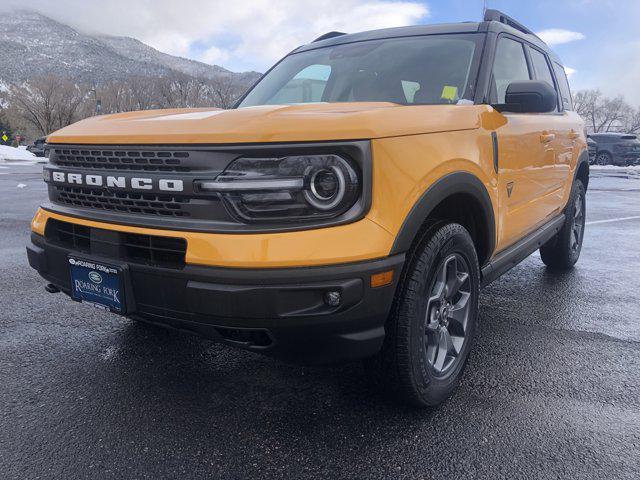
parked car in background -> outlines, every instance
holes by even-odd
[[[596,161],[597,151],[597,144],[593,139],[589,138],[587,138],[587,142],[589,158],[589,164],[593,165]]]
[[[593,140],[597,143],[597,151],[595,160],[595,164],[600,165],[608,165],[627,166],[640,164],[640,141],[637,136],[632,134],[614,133],[609,132],[607,133],[598,133],[590,134],[589,138]]]
[[[38,157],[45,157],[45,147],[46,137],[44,136],[35,140],[31,145],[27,146],[27,150],[33,154]]]

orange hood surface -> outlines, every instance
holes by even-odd
[[[300,142],[339,140],[358,140],[449,131],[474,129],[479,127],[481,114],[488,111],[488,106],[454,105],[406,106],[389,103],[319,103],[319,104],[273,105],[226,110],[214,109],[185,109],[155,110],[121,113],[88,118],[48,135],[48,143],[81,144],[218,144],[243,143]]]

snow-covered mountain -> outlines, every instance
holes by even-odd
[[[234,73],[220,67],[162,53],[135,39],[127,37],[93,36],[83,33],[35,12],[13,12],[0,15],[0,83],[18,82],[49,74],[68,77],[80,82],[100,83],[105,81],[135,76],[158,76],[179,72],[189,75],[212,79],[231,76],[244,84],[252,84],[260,75],[255,72]]]

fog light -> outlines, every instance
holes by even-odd
[[[341,301],[341,293],[338,291],[330,291],[325,293],[324,297],[324,301],[326,305],[332,307],[336,307],[340,305]]]

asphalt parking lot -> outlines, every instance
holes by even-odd
[[[640,470],[640,176],[617,171],[594,173],[588,196],[588,223],[582,257],[576,269],[562,274],[548,272],[536,254],[483,291],[477,340],[462,383],[454,397],[435,411],[420,411],[396,405],[370,389],[358,364],[327,368],[300,368],[194,337],[146,326],[69,301],[63,294],[46,294],[43,281],[27,265],[25,249],[31,216],[46,194],[39,166],[0,165],[0,477],[8,479],[117,478],[582,478],[638,479]]]

